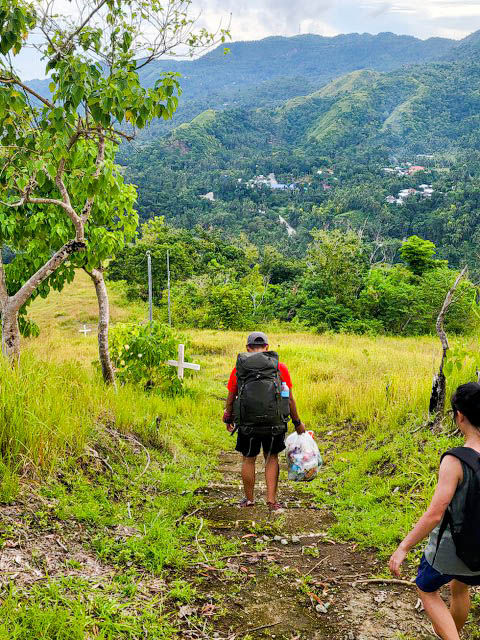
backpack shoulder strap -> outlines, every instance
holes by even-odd
[[[435,553],[432,563],[432,567],[435,562],[437,556],[441,541],[446,530],[452,522],[451,515],[449,509],[447,508],[439,528]]]
[[[451,455],[462,461],[466,464],[476,473],[480,471],[480,454],[470,448],[466,447],[457,447],[449,450],[443,454],[441,459],[442,461],[446,455]]]
[[[447,451],[442,455],[441,460],[442,460],[448,455],[455,457],[466,464],[476,473],[480,472],[480,455],[472,449],[467,447],[456,447]],[[435,554],[433,562],[435,561],[442,538],[448,526],[452,524],[452,517],[449,509],[447,508],[439,530]]]

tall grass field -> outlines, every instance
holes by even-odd
[[[188,357],[201,364],[201,370],[186,380],[187,394],[176,398],[164,398],[130,386],[121,387],[118,393],[105,388],[92,364],[97,358],[95,293],[87,276],[79,271],[74,283],[62,292],[36,301],[31,307],[31,316],[41,327],[41,336],[25,341],[22,365],[19,371],[11,371],[3,364],[1,452],[6,484],[13,482],[12,473],[54,471],[56,460],[84,446],[99,416],[109,414],[119,429],[147,432],[159,417],[163,426],[161,434],[172,450],[180,450],[187,454],[190,445],[214,455],[223,447],[232,447],[232,439],[226,436],[221,420],[226,384],[238,352],[244,350],[245,332],[188,330]],[[450,441],[445,433],[438,435],[425,428],[432,378],[439,365],[440,347],[437,338],[398,338],[273,332],[269,333],[271,348],[277,351],[291,372],[295,395],[302,419],[318,434],[320,446],[326,455],[327,467],[335,469],[335,496],[339,492],[362,494],[358,507],[361,511],[368,499],[356,474],[369,479],[370,490],[387,494],[401,485],[410,485],[409,503],[420,487],[430,487],[433,482],[430,469],[436,466],[440,454]],[[110,292],[113,321],[146,321],[146,307],[127,304],[119,287],[113,286]],[[473,365],[460,370],[449,381],[449,392],[458,384],[474,378]],[[325,492],[314,485],[310,488],[323,500]],[[92,331],[86,335],[79,332],[85,323]],[[394,495],[401,501],[404,493],[398,489]],[[406,527],[405,513],[396,513]],[[479,346],[469,339],[471,349]],[[372,473],[377,466],[382,473]],[[376,534],[373,542],[381,543]]]
[[[129,385],[106,389],[94,363],[97,358],[95,291],[87,276],[81,273],[63,292],[33,303],[29,312],[41,329],[40,337],[24,340],[20,366],[14,370],[1,361],[0,412],[0,502],[11,503],[34,490],[52,505],[52,517],[64,521],[73,520],[93,529],[91,544],[102,561],[125,567],[126,585],[112,582],[111,602],[133,597],[136,572],[147,570],[162,577],[165,567],[185,567],[189,562],[188,546],[198,533],[181,520],[185,512],[195,508],[195,490],[213,476],[218,453],[235,445],[221,421],[227,381],[238,352],[244,349],[246,332],[187,330],[187,358],[202,365],[200,371],[187,376],[184,395],[166,397]],[[259,326],[270,335],[270,344],[290,370],[301,418],[315,434],[326,463],[320,477],[302,488],[320,505],[327,505],[336,518],[330,534],[388,554],[421,511],[433,491],[440,454],[458,441],[447,417],[441,430],[432,430],[427,412],[433,374],[439,365],[440,346],[436,338],[399,339],[282,332]],[[76,610],[65,594],[72,586],[57,586],[58,593],[47,592],[40,586],[26,597],[14,590],[0,604],[0,637],[83,638],[92,621],[88,616],[98,594],[87,598]],[[126,622],[115,607],[102,615],[102,638],[140,638],[142,626],[158,625],[157,638],[170,638],[169,621],[162,618],[160,600],[155,613],[146,610]],[[128,305],[119,287],[110,287],[113,322],[146,321],[147,311],[142,304]],[[144,533],[121,544],[107,532],[127,520]],[[188,603],[191,588],[181,581],[169,586],[168,596]],[[448,382],[450,391],[459,383],[474,379],[475,372],[468,362]],[[87,471],[91,462],[109,469],[116,481],[113,500],[111,482]],[[144,470],[122,446],[135,441],[138,454],[149,451]],[[57,615],[39,613],[46,598]],[[66,627],[50,634],[52,622]],[[85,323],[92,331],[85,335],[79,331]],[[119,444],[112,449],[111,437]]]

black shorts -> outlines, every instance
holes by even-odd
[[[239,430],[237,437],[236,451],[240,452],[245,457],[256,457],[262,449],[265,456],[269,454],[277,454],[285,449],[285,440],[286,432],[276,435],[264,436],[246,435]]]

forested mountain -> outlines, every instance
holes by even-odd
[[[374,36],[369,34],[350,34],[333,37],[324,37],[317,35],[301,35],[293,37],[271,37],[258,41],[233,43],[228,45],[229,53],[225,56],[223,45],[195,60],[182,60],[168,59],[153,63],[140,72],[142,85],[152,87],[162,72],[171,71],[181,74],[182,97],[180,107],[173,121],[174,126],[191,119],[208,108],[220,109],[244,106],[251,107],[279,104],[290,97],[315,91],[332,79],[354,70],[367,69],[386,71],[397,69],[406,64],[414,64],[436,59],[451,53],[460,45],[458,41],[441,38],[432,38],[424,41],[410,36],[399,36],[392,33],[383,33]],[[31,86],[44,95],[48,95],[48,81],[31,81]],[[150,130],[150,134],[165,131],[172,123],[158,120]]]
[[[177,71],[183,75],[181,107],[172,125],[158,122],[135,144],[124,148],[119,158],[129,179],[139,186],[139,209],[143,219],[160,214],[177,225],[192,228],[197,225],[218,227],[231,237],[243,231],[247,239],[261,246],[269,242],[300,256],[309,240],[311,228],[343,225],[363,229],[368,236],[385,238],[384,246],[397,246],[400,239],[414,232],[436,241],[442,254],[455,262],[477,242],[476,221],[480,102],[480,32],[459,41],[434,38],[425,41],[392,34],[351,34],[328,38],[312,35],[267,38],[261,41],[233,43],[227,56],[222,46],[194,61],[171,60],[158,62],[142,74],[142,82],[150,87],[165,69]],[[426,165],[430,172],[413,176],[382,171],[406,163]],[[402,202],[386,202],[404,189],[417,189],[422,184],[433,185],[428,196],[413,194]],[[36,90],[48,90],[44,83],[33,81]],[[276,184],[267,176],[274,172]],[[435,156],[426,160],[418,155]]]
[[[231,236],[243,232],[255,244],[273,243],[301,253],[313,227],[344,225],[362,229],[372,237],[384,238],[386,247],[415,232],[438,243],[442,255],[456,263],[480,241],[477,207],[480,203],[480,65],[474,58],[476,39],[471,38],[468,56],[463,48],[458,60],[405,67],[391,72],[357,71],[334,80],[315,93],[290,99],[275,108],[209,110],[147,147],[128,150],[120,159],[126,166],[127,175],[139,188],[139,208],[143,218],[160,214],[179,225],[191,228],[197,224],[221,228]],[[395,196],[404,189],[416,189],[400,202]],[[409,172],[407,163],[426,167],[426,171]],[[293,229],[279,223],[280,215]]]

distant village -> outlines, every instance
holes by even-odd
[[[320,185],[325,192],[333,188],[333,181],[338,181],[332,168],[315,170],[315,175],[297,179],[289,183],[283,183],[278,181],[273,171],[267,175],[260,174],[248,180],[237,178],[237,182],[251,189],[267,188],[273,191],[293,192],[302,190],[307,191],[311,187],[311,183],[315,178],[320,181]],[[388,195],[385,199],[386,203],[399,206],[404,205],[406,200],[414,196],[419,196],[423,198],[431,198],[435,191],[432,184],[424,183],[415,188],[411,187],[402,189],[395,195]],[[407,162],[401,166],[384,167],[383,172],[388,176],[402,178],[414,177],[417,173],[430,171],[427,167]],[[199,197],[213,203],[216,199],[214,193],[211,191],[199,196]],[[294,229],[288,227],[286,221],[282,219],[280,223],[286,226],[289,236],[295,235]],[[425,155],[424,157],[430,159],[434,157]]]
[[[278,182],[275,176],[275,173],[271,173],[266,177],[262,175],[257,176],[250,180],[246,182],[246,185],[251,188],[263,186],[266,186],[273,190],[287,190],[294,191],[297,187],[296,183],[286,184]]]
[[[398,192],[397,195],[388,195],[385,201],[389,204],[395,204],[399,206],[404,205],[406,200],[411,197],[417,195],[426,198],[431,198],[434,190],[431,184],[422,184],[417,188],[405,188]],[[406,177],[413,176],[418,173],[426,170],[426,167],[418,165],[414,165],[410,163],[406,163],[404,166],[390,167],[383,168],[384,173],[398,177]]]

